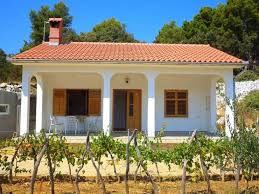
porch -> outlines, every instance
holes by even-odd
[[[167,136],[176,137],[187,137],[192,130],[197,129],[206,133],[212,136],[217,131],[216,126],[216,82],[220,77],[224,79],[226,86],[226,96],[230,99],[234,99],[233,76],[232,72],[222,71],[220,68],[213,70],[198,68],[177,68],[173,69],[169,68],[154,68],[152,72],[144,68],[139,70],[128,68],[126,72],[113,69],[101,69],[76,67],[72,69],[65,66],[62,73],[56,68],[50,71],[49,67],[33,69],[32,67],[30,72],[25,67],[23,74],[22,110],[21,129],[20,134],[24,134],[28,132],[29,102],[29,83],[32,76],[35,76],[37,80],[37,95],[36,126],[35,133],[38,133],[43,128],[48,130],[50,125],[50,117],[54,116],[57,123],[62,123],[64,127],[63,132],[66,136],[85,136],[86,131],[90,130],[93,134],[102,128],[107,134],[111,133],[114,136],[124,137],[127,133],[127,129],[137,128],[143,131],[150,137],[154,137],[157,131],[163,128]],[[167,112],[175,112],[175,105],[171,105],[167,107],[171,102],[176,103],[174,98],[167,102],[165,98],[167,90],[172,91],[187,91],[186,104],[186,109],[182,113],[168,115]],[[90,114],[90,107],[92,103],[87,105],[79,115],[77,112],[69,112],[66,110],[79,110],[74,107],[82,107],[84,99],[89,103],[89,95],[92,90],[100,90],[99,105],[95,105],[99,111]],[[63,98],[66,100],[65,109],[61,115],[55,114],[54,107],[57,102],[55,102],[54,94],[56,89],[66,91]],[[68,99],[67,91],[75,90],[83,93],[87,91],[87,95],[83,95],[79,100],[82,104],[78,103],[78,99],[71,100],[72,96]],[[233,114],[229,105],[226,105],[226,119],[231,125],[230,127],[234,125]],[[76,128],[68,124],[68,118],[73,118]],[[226,133],[229,134],[229,127],[226,127]],[[136,93],[133,91],[140,91]]]

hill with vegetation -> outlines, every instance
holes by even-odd
[[[159,31],[154,41],[156,43],[185,43],[208,44],[223,51],[249,62],[248,69],[252,70],[242,75],[237,80],[244,81],[258,79],[258,71],[255,65],[259,60],[259,0],[228,0],[226,4],[221,4],[214,8],[208,7],[202,7],[199,12],[195,15],[191,21],[185,21],[182,26],[177,26],[173,20],[165,24]],[[126,25],[114,18],[110,18],[98,24],[89,32],[81,32],[78,35],[72,27],[73,17],[69,14],[69,9],[62,0],[51,8],[48,6],[42,6],[40,10],[31,10],[29,16],[32,28],[31,29],[30,40],[25,40],[20,52],[27,50],[37,45],[42,43],[43,31],[43,23],[51,17],[60,17],[64,18],[63,41],[65,43],[73,41],[102,42],[138,42],[132,33],[127,32]],[[7,54],[0,50],[0,81],[12,81],[21,79],[21,68],[15,67],[5,59]],[[46,28],[46,37],[44,41],[48,41],[49,28]],[[240,70],[234,73],[239,74]]]

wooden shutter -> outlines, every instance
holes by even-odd
[[[65,116],[66,114],[66,90],[64,89],[54,89],[53,92],[53,115],[58,116]]]
[[[100,116],[101,114],[101,90],[97,89],[90,89],[88,93],[88,115],[93,116]]]

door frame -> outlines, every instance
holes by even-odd
[[[115,110],[114,104],[115,106],[115,100],[114,95],[115,97],[115,91],[127,91],[125,92],[132,91],[139,91],[141,96],[140,99],[140,103],[141,105],[139,109],[140,109],[140,129],[138,130],[141,130],[142,126],[142,89],[113,89],[112,92],[113,90],[112,98],[113,96],[112,105],[112,131],[116,131],[115,132],[118,130],[114,130],[114,125],[115,121],[114,118],[115,120],[114,116]],[[127,131],[127,120],[128,106],[127,108],[128,103],[126,102],[126,128],[124,131]]]

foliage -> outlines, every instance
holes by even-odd
[[[62,162],[65,158],[65,153],[67,147],[65,146],[66,144],[66,139],[64,137],[60,136],[57,134],[53,134],[48,137],[49,139],[49,147],[48,151],[52,162],[54,166],[53,167],[54,173],[57,166],[58,168]],[[47,157],[46,155],[46,159],[47,161]]]
[[[163,26],[156,38],[155,42],[160,43],[183,43],[185,40],[185,36],[182,28],[178,27],[174,21],[171,21]]]
[[[241,154],[240,152],[241,157],[240,157],[242,169],[243,174],[247,181],[250,180],[251,180],[251,178],[255,173],[256,172],[259,158],[258,145],[258,139],[256,136],[256,130],[254,129],[244,128],[246,129],[241,129],[239,132],[239,141],[237,142],[240,146],[241,144],[240,148]]]
[[[252,91],[246,96],[245,96],[243,100],[242,100],[246,108],[251,109],[249,110],[254,110],[259,111],[259,92],[257,89],[256,91]]]
[[[216,167],[217,168],[221,170],[221,171],[225,171],[227,168],[227,167],[231,166],[232,159],[231,161],[232,155],[232,143],[229,138],[225,137],[221,137],[221,138],[216,140],[214,143],[215,146],[212,147],[211,152],[213,154],[214,158],[214,163]]]
[[[221,50],[248,61],[252,64],[259,60],[259,13],[258,15],[259,4],[257,0],[228,0],[226,4],[219,4],[216,8],[206,7],[201,8],[198,14],[190,21],[185,21],[181,27],[178,27],[174,21],[170,21],[161,28],[154,42],[159,43],[186,43],[209,44]],[[126,31],[126,25],[122,23],[114,18],[107,19],[94,27],[91,32],[83,32],[78,35],[71,27],[73,17],[69,14],[69,8],[62,1],[54,5],[52,9],[48,6],[42,6],[39,11],[33,10],[30,13],[30,18],[32,30],[29,41],[24,41],[24,46],[19,50],[22,52],[34,47],[42,42],[44,21],[48,21],[49,17],[62,17],[64,20],[64,27],[62,35],[62,39],[64,43],[73,41],[102,42],[138,42],[133,35]],[[0,61],[0,73],[1,81],[14,80],[21,80],[21,67],[15,67],[11,64]],[[237,81],[253,80],[258,79],[258,75],[248,72],[241,75]],[[47,24],[46,31],[45,41],[48,41],[49,28]],[[3,55],[1,51],[0,49],[0,55]]]
[[[246,180],[249,181],[258,172],[256,171],[259,159],[259,150],[258,137],[256,136],[255,129],[248,128],[240,124],[238,129],[232,132],[231,139],[221,135],[218,139],[214,140],[202,134],[196,135],[194,140],[190,142],[184,142],[167,150],[161,148],[163,132],[162,130],[153,140],[148,138],[143,133],[139,132],[137,136],[138,147],[140,151],[138,155],[134,146],[130,144],[130,162],[138,164],[141,162],[144,171],[146,172],[148,163],[156,164],[158,177],[160,178],[159,171],[159,167],[158,163],[165,163],[171,170],[172,164],[182,167],[185,160],[187,160],[187,171],[193,176],[192,180],[199,180],[202,173],[202,164],[206,167],[208,173],[213,166],[222,171],[227,171],[235,169],[239,166]],[[104,157],[112,159],[111,165],[113,165],[115,175],[119,179],[115,161],[124,161],[126,158],[126,143],[115,139],[101,131],[99,134],[91,139],[91,157],[86,152],[88,147],[82,146],[73,146],[67,143],[65,138],[57,134],[51,134],[48,136],[49,144],[47,151],[44,155],[48,162],[48,153],[50,157],[53,173],[60,164],[65,161],[69,164],[71,181],[73,184],[73,176],[71,170],[71,166],[76,167],[76,172],[80,172],[83,168],[84,164],[86,164],[93,158],[98,164],[98,169],[102,164],[102,158]],[[30,133],[24,137],[16,138],[9,140],[0,142],[1,153],[0,156],[0,166],[3,171],[8,172],[10,165],[10,154],[4,151],[7,148],[13,147],[14,148],[21,144],[16,158],[17,164],[15,168],[16,173],[32,171],[29,169],[24,169],[19,166],[19,162],[29,160],[36,160],[43,147],[46,142],[46,137],[44,132],[36,136]],[[78,176],[76,176],[76,182],[78,185]]]
[[[171,26],[166,24],[160,31],[154,42],[169,43],[188,43],[209,44],[219,49],[248,61],[251,63],[258,61],[259,45],[259,16],[258,12],[259,4],[257,0],[228,0],[226,4],[221,4],[215,8],[205,7],[201,8],[198,14],[190,21],[185,21],[182,27],[173,26],[174,22],[170,22]]]
[[[249,71],[246,71],[240,75],[236,77],[236,81],[240,81],[238,82],[245,81],[254,81],[259,79],[259,75],[255,72],[251,70],[247,70]]]
[[[63,18],[64,22],[64,24],[63,22],[64,28],[62,33],[63,41],[68,41],[66,42],[77,40],[77,36],[75,32],[70,28],[72,21],[72,17],[69,13],[69,8],[64,4],[66,3],[62,2],[62,1],[56,4],[55,4],[53,10],[52,8],[51,10],[49,6],[42,6],[40,10],[39,11],[31,10],[30,15],[30,19],[32,27],[32,29],[30,37],[30,41],[25,41],[23,48],[21,48],[21,52],[29,49],[37,45],[42,43],[43,39],[44,26],[44,22],[48,21],[49,18],[54,17],[59,17]],[[45,38],[47,38],[43,41],[48,41],[49,33],[49,28],[47,24],[45,29],[46,31]]]
[[[65,43],[73,41],[92,42],[138,42],[134,38],[132,34],[128,33],[126,30],[126,25],[122,23],[114,18],[107,19],[94,27],[91,32],[82,32],[79,36],[71,27],[72,21],[72,17],[69,13],[69,9],[64,2],[60,2],[55,4],[53,10],[48,6],[42,6],[39,11],[32,10],[30,13],[30,20],[32,25],[32,29],[30,37],[30,41],[25,41],[23,47],[20,51],[22,52],[27,50],[41,43],[42,43],[43,34],[44,30],[44,22],[48,21],[49,18],[54,17],[59,17],[63,18],[64,22],[64,26],[62,34],[62,42]],[[45,41],[48,41],[49,33],[49,28],[47,24],[46,25]]]
[[[87,42],[137,42],[134,38],[132,34],[129,34],[126,30],[126,25],[122,23],[114,18],[110,18],[98,24],[93,28],[91,32],[83,33],[80,34],[80,41]]]
[[[15,81],[20,81],[21,77],[21,68],[20,66],[16,66],[11,63],[8,61],[7,60],[7,56],[3,50],[1,48],[0,50],[0,82]]]
[[[239,127],[246,128],[246,127],[251,128],[255,128],[258,123],[259,105],[259,91],[255,90],[256,91],[252,91],[246,96],[242,99],[236,103],[235,109],[236,115],[236,122]]]

